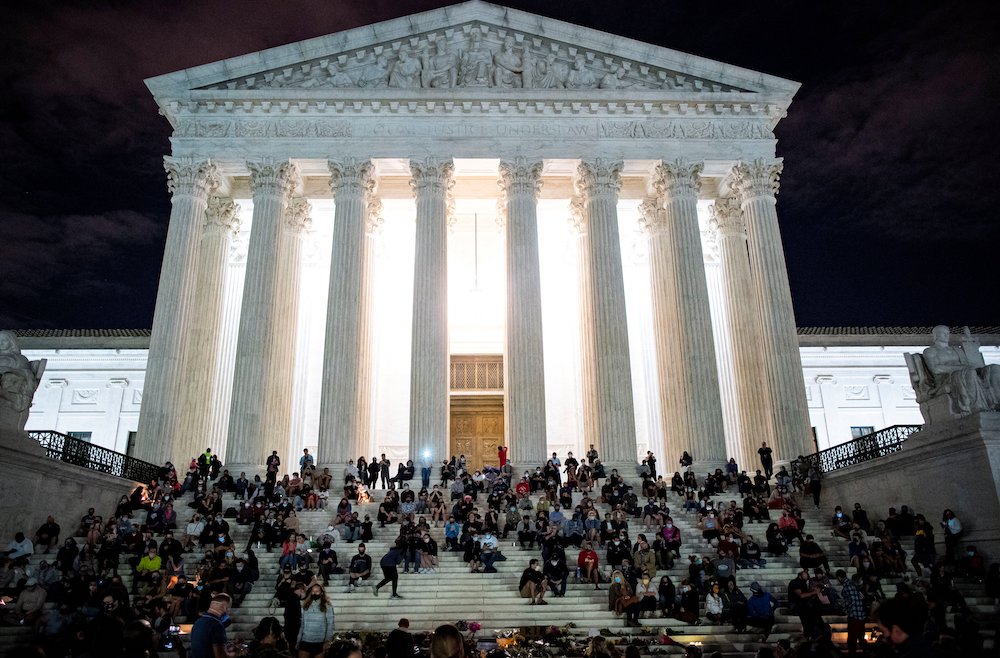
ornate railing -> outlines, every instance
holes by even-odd
[[[37,441],[46,451],[46,455],[50,458],[105,474],[143,483],[148,483],[159,477],[159,467],[155,465],[58,432],[46,430],[47,431],[28,431],[29,437]]]
[[[803,462],[809,465],[818,465],[820,472],[828,472],[862,463],[899,451],[908,437],[921,429],[923,425],[894,425],[862,436],[850,441],[793,461],[792,464],[793,472],[804,471]]]

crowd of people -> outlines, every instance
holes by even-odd
[[[774,469],[769,446],[760,446],[761,469],[750,475],[733,461],[698,478],[691,453],[683,453],[671,478],[659,474],[651,451],[637,467],[633,485],[615,469],[605,470],[593,445],[583,458],[553,454],[543,466],[517,472],[501,448],[496,465],[473,471],[462,454],[432,466],[400,461],[394,473],[387,457],[351,460],[340,475],[317,467],[314,456],[304,449],[295,472],[283,475],[277,451],[268,458],[264,474],[233,476],[210,450],[192,459],[182,477],[168,461],[156,480],[124,497],[106,519],[92,508],[66,533],[51,515],[30,538],[19,531],[4,552],[0,577],[4,623],[34,627],[46,656],[121,655],[183,649],[179,626],[191,623],[191,656],[219,656],[216,650],[264,656],[354,655],[356,645],[334,643],[337,628],[328,588],[341,585],[349,594],[364,588],[399,599],[399,573],[436,573],[440,551],[459,553],[472,573],[495,573],[504,561],[507,542],[530,555],[516,590],[528,605],[548,605],[546,598],[564,598],[569,586],[608,590],[608,610],[636,627],[643,617],[661,616],[689,624],[732,625],[732,634],[757,629],[766,642],[780,606],[798,616],[806,641],[830,644],[831,630],[823,615],[847,616],[847,652],[857,652],[867,623],[878,622],[888,642],[923,646],[924,638],[975,651],[976,621],[953,579],[960,576],[985,581],[990,596],[1000,598],[998,564],[988,570],[975,546],[960,546],[963,526],[952,510],[944,510],[939,526],[945,554],[937,555],[934,524],[904,505],[873,522],[859,503],[849,514],[836,505],[828,528],[807,528],[798,497],[808,495],[819,507],[822,477],[815,466]],[[225,636],[231,613],[258,587],[268,588],[277,614],[260,621],[246,646],[236,647]],[[799,571],[784,591],[769,591],[767,578],[751,578],[747,593],[739,586],[737,571],[759,569],[797,547]],[[849,562],[835,569],[816,537],[828,531],[832,542],[846,542]],[[327,529],[314,538],[303,533],[299,514],[330,514]],[[261,583],[261,555],[280,551],[275,582]],[[376,534],[391,538],[382,556],[366,552]],[[237,547],[230,524],[247,527],[247,544]],[[901,578],[891,599],[881,589],[885,578]],[[374,518],[354,508],[367,503],[377,505]],[[901,538],[913,537],[913,556],[904,551]],[[680,561],[685,575],[675,580],[670,573]],[[38,552],[46,555],[35,567],[30,559]],[[947,625],[947,611],[955,612],[954,628]]]

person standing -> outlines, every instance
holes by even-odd
[[[504,445],[500,445],[498,448],[498,459],[499,465],[501,469],[506,465],[507,461],[508,448]]]
[[[391,583],[392,591],[391,598],[403,598],[397,593],[398,579],[398,565],[403,559],[404,550],[404,545],[398,540],[381,559],[380,564],[384,577],[381,581],[373,586],[373,593],[376,597],[380,588],[384,585]]]
[[[649,471],[650,479],[655,481],[657,477],[656,468],[656,459],[651,451],[647,451],[646,463],[648,467]]]
[[[298,658],[315,658],[323,654],[329,646],[334,630],[334,610],[321,585],[317,584],[312,585],[302,605],[302,620],[298,633]]]
[[[414,654],[414,641],[412,636],[409,631],[409,620],[406,618],[401,618],[398,623],[397,628],[390,632],[387,638],[386,645],[386,652],[387,658],[411,658]]]
[[[810,491],[813,499],[815,508],[819,510],[820,502],[820,496],[822,485],[822,474],[817,465],[810,465],[807,475],[809,482]]]
[[[842,588],[841,593],[841,598],[847,618],[847,645],[848,655],[852,656],[856,655],[859,641],[863,638],[867,616],[867,612],[865,607],[864,598],[857,586],[848,576],[846,570],[840,569],[836,573],[836,578]]]
[[[760,457],[760,459],[766,478],[769,480],[773,473],[773,452],[771,448],[767,446],[766,442],[762,442],[761,446],[757,451]]]
[[[389,488],[391,476],[390,475],[390,470],[391,462],[386,457],[385,453],[382,453],[379,463],[381,480],[381,488],[385,489]]]
[[[213,594],[208,610],[197,619],[192,628],[190,638],[190,648],[188,654],[191,658],[215,658],[221,655],[227,655],[227,639],[225,624],[229,619],[228,613],[232,602],[231,597],[224,593]]]

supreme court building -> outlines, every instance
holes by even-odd
[[[775,124],[787,113],[798,83],[539,16],[476,0],[155,77],[146,82],[173,131],[166,169],[172,208],[141,400],[135,455],[152,462],[186,459],[212,445],[232,468],[261,466],[273,449],[286,461],[313,444],[321,466],[379,452],[436,463],[461,451],[478,463],[489,461],[502,441],[517,464],[540,464],[550,452],[596,446],[606,464],[632,463],[649,448],[672,464],[684,449],[701,463],[722,462],[729,454],[750,465],[763,438],[781,460],[814,451],[803,372],[775,204],[782,166],[776,154]]]

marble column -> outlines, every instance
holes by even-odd
[[[596,348],[593,323],[593,288],[591,284],[590,251],[590,238],[588,232],[587,217],[583,200],[579,195],[575,195],[569,202],[569,222],[572,230],[577,239],[577,264],[579,303],[579,333],[581,368],[582,418],[584,455],[591,446],[599,446],[599,431],[596,414],[596,399],[595,394],[596,376],[594,368]]]
[[[814,453],[810,429],[796,326],[776,209],[776,197],[782,165],[780,160],[758,159],[751,162],[740,162],[733,169],[732,182],[740,201],[748,234],[748,250],[756,303],[760,318],[760,348],[767,382],[774,433],[771,440],[775,461],[795,458],[799,454]]]
[[[411,184],[416,199],[416,225],[412,333],[409,446],[409,456],[417,465],[425,456],[434,464],[448,457],[449,407],[449,354],[447,300],[447,226],[454,167],[451,159],[428,158],[422,161],[410,160]]]
[[[721,467],[726,459],[725,436],[709,299],[697,212],[697,201],[702,165],[679,160],[658,164],[654,171],[652,185],[657,195],[641,204],[642,226],[649,236],[651,286],[656,353],[666,457],[671,464],[686,450],[704,467]]]
[[[505,368],[505,400],[506,430],[511,459],[521,466],[544,465],[547,456],[541,290],[537,217],[537,197],[541,184],[542,162],[519,157],[511,161],[501,161],[499,166],[501,194],[501,216],[505,218],[506,258],[506,320],[504,364]]]
[[[620,190],[622,162],[598,158],[579,163],[575,181],[577,192],[582,201],[587,233],[590,298],[592,306],[593,345],[594,411],[597,425],[598,449],[603,462],[617,466],[637,464],[637,452],[624,287],[617,209],[618,194]]]
[[[367,235],[368,201],[374,190],[373,166],[369,160],[346,159],[328,162],[331,175],[330,184],[335,200],[335,211],[326,325],[317,459],[322,466],[335,467],[359,456],[358,446],[369,444],[370,419],[364,415],[370,410],[369,372],[372,366],[366,359],[367,337],[363,334],[371,325],[365,315],[368,310],[368,290],[371,285],[369,263],[372,257]]]
[[[214,196],[209,200],[202,231],[198,260],[198,285],[196,299],[196,311],[194,315],[185,371],[188,384],[185,392],[183,430],[177,441],[180,454],[193,456],[203,452],[209,447],[224,460],[226,436],[212,436],[209,431],[212,426],[211,416],[215,412],[216,398],[224,395],[217,384],[220,359],[221,331],[225,309],[224,304],[226,272],[232,239],[240,230],[239,207],[232,199]]]
[[[277,450],[285,469],[290,437],[292,396],[296,339],[295,328],[298,311],[298,285],[301,232],[308,223],[308,203],[292,203],[291,197],[299,182],[298,167],[287,161],[264,160],[248,163],[254,205],[241,316],[237,343],[226,464],[252,473],[261,469],[272,450]]]
[[[727,324],[730,345],[737,410],[736,439],[740,447],[739,464],[751,474],[760,466],[757,450],[764,441],[770,442],[774,434],[771,414],[769,410],[770,399],[767,379],[761,376],[764,371],[763,355],[760,351],[760,320],[752,280],[748,254],[746,229],[739,201],[731,197],[717,199],[711,207],[712,222],[718,235]]]
[[[220,185],[220,176],[215,166],[209,162],[182,158],[165,157],[168,187],[173,198],[155,308],[135,451],[137,458],[157,464],[170,460],[180,465],[192,456],[174,449],[174,443],[182,433],[183,391],[189,383],[184,376],[185,356],[193,320],[198,276],[198,252],[202,226],[209,196]]]

